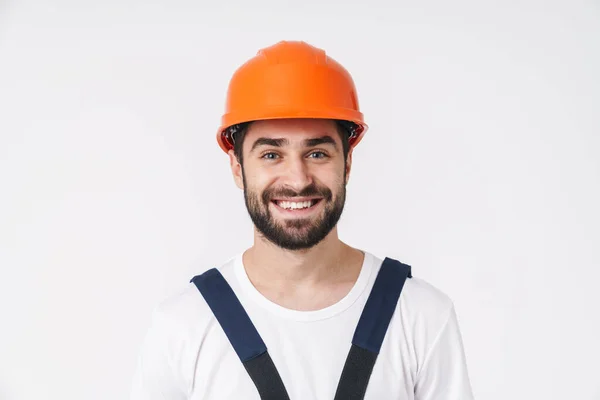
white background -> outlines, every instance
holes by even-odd
[[[442,289],[454,300],[458,312],[474,391],[477,400],[534,399],[600,399],[600,12],[598,1],[361,1],[236,1],[209,5],[209,1],[7,1],[0,2],[0,399],[126,399],[138,349],[154,305],[186,284],[191,277],[230,258],[251,244],[251,226],[240,191],[234,186],[226,157],[214,140],[230,75],[261,48],[283,40],[303,40],[322,48],[351,71],[359,91],[361,107],[371,128],[355,152],[346,210],[340,224],[340,236],[349,244],[411,264],[415,274]]]

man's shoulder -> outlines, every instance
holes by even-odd
[[[416,328],[436,331],[443,327],[450,316],[454,306],[453,302],[448,294],[436,286],[425,279],[419,277],[419,267],[411,264],[411,273],[412,277],[408,278],[404,281],[400,298],[397,307],[400,312],[398,316],[409,326]],[[373,256],[377,263],[380,267],[383,261],[383,257]]]
[[[413,277],[406,280],[402,293],[402,300],[410,307],[424,313],[447,313],[453,306],[453,302],[447,293],[432,284],[426,280],[414,275]]]
[[[208,305],[194,283],[190,281],[184,284],[178,289],[157,303],[153,311],[153,320],[157,323],[174,326],[179,330],[186,328],[201,328],[208,325],[213,315]],[[228,280],[231,276],[231,262],[227,262],[215,268]]]

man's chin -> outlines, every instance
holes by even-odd
[[[280,247],[289,250],[305,250],[313,247],[321,241],[309,241],[307,237],[303,236],[299,237],[297,236],[283,235],[276,238],[272,238],[266,237],[267,240]]]

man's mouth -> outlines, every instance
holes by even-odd
[[[308,209],[316,205],[316,204],[322,200],[320,198],[310,199],[300,201],[284,200],[273,200],[271,201],[279,207],[286,210],[299,210]]]

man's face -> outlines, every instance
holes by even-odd
[[[325,238],[337,224],[344,208],[346,179],[349,168],[351,154],[345,165],[341,139],[334,121],[314,119],[284,119],[280,120],[258,121],[251,124],[245,136],[243,146],[243,166],[238,165],[232,151],[230,155],[237,185],[243,187],[246,205],[250,216],[258,231],[268,240],[284,249],[295,250],[311,248]]]

